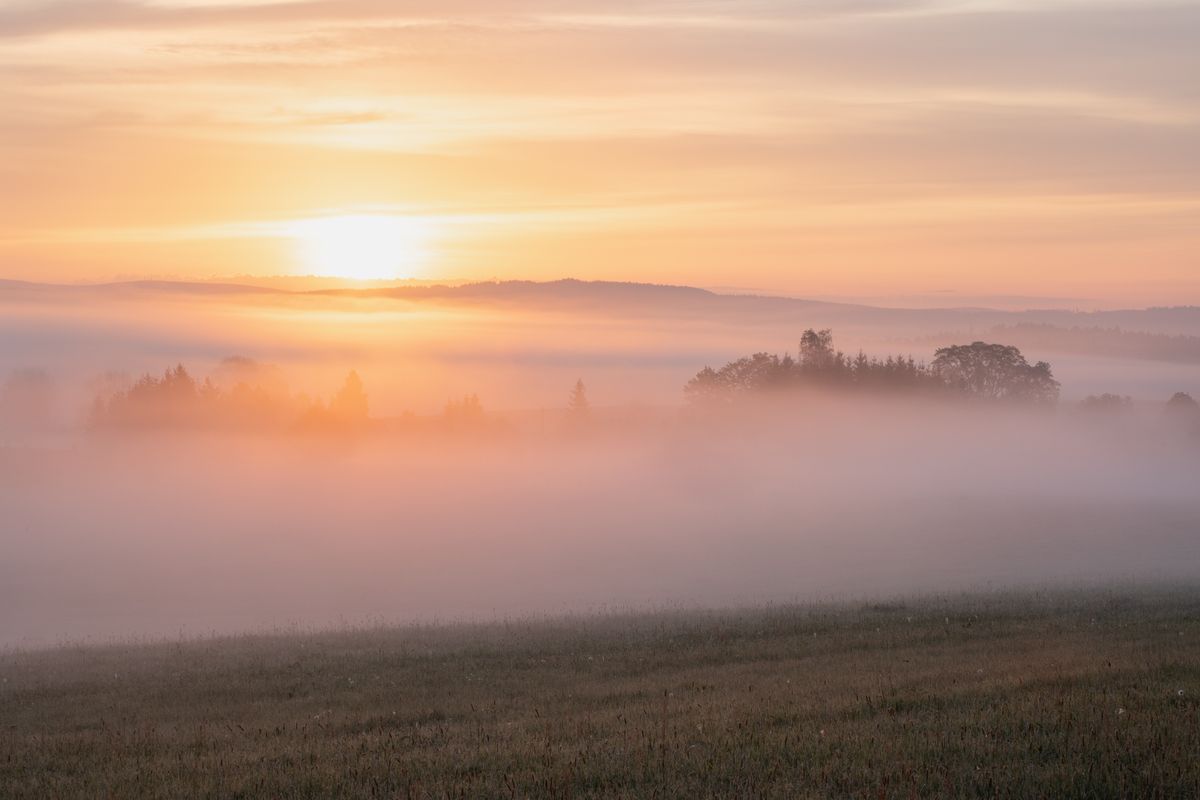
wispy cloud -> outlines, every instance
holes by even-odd
[[[1092,255],[1086,234],[1113,236],[1112,218],[1126,214],[1130,236],[1142,242],[1159,214],[1163,275],[1181,275],[1187,264],[1178,215],[1200,192],[1200,6],[1167,1],[1119,2],[1053,0],[633,0],[616,7],[607,0],[227,0],[13,2],[0,7],[0,224],[10,243],[26,232],[97,230],[131,231],[170,230],[198,230],[365,205],[503,218],[513,210],[591,209],[598,228],[649,236],[638,218],[662,227],[654,238],[676,243],[725,221],[747,233],[742,252],[775,253],[763,260],[783,263],[782,227],[856,229],[835,260],[864,278],[900,263],[896,224],[962,226],[965,238],[1013,237],[1018,216],[1057,221],[1061,234]],[[666,258],[695,258],[693,251],[648,245],[627,255],[630,270],[652,270]],[[0,263],[63,264],[65,258],[27,249],[0,253]],[[511,235],[535,250],[544,241],[528,218]],[[980,248],[959,243],[953,251],[962,262],[980,257]],[[482,261],[457,269],[497,270]]]

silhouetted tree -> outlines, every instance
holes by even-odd
[[[695,406],[730,402],[740,395],[778,389],[820,387],[832,389],[917,390],[936,391],[943,387],[942,381],[927,367],[910,357],[890,356],[885,360],[870,358],[862,351],[852,360],[834,348],[831,331],[808,329],[801,338],[799,358],[759,353],[730,362],[718,370],[706,366],[684,386],[685,397]]]
[[[739,392],[762,390],[782,385],[785,381],[785,373],[780,357],[760,351],[749,357],[742,358],[728,364],[720,371],[723,381],[727,387]]]
[[[1104,393],[1100,395],[1090,395],[1080,402],[1080,408],[1085,411],[1095,413],[1117,413],[1130,410],[1133,404],[1132,398],[1128,396],[1123,396],[1110,393]]]
[[[939,349],[935,353],[932,369],[946,384],[972,397],[991,400],[1006,400],[1036,403],[1052,403],[1057,400],[1060,385],[1053,377],[1049,363],[1041,362],[1030,365],[1016,347],[977,341],[969,345],[956,345]]]
[[[1183,392],[1176,392],[1168,401],[1166,405],[1166,414],[1175,422],[1189,427],[1200,433],[1200,404],[1190,394]]]
[[[910,356],[869,357],[861,351],[852,359],[834,348],[832,331],[808,329],[802,335],[798,359],[761,352],[729,362],[718,370],[706,366],[684,386],[685,397],[694,405],[731,402],[741,395],[775,389],[812,386],[840,390],[901,391],[934,394],[956,393],[970,397],[1038,403],[1054,403],[1060,390],[1046,361],[1030,365],[1016,347],[978,342],[939,349],[930,367]]]
[[[1200,413],[1200,404],[1190,394],[1183,392],[1176,392],[1168,401],[1166,405],[1168,411],[1172,413],[1191,414],[1195,414]]]
[[[347,423],[361,423],[368,420],[368,400],[360,377],[357,372],[352,370],[347,376],[342,388],[332,400],[329,407],[329,411],[340,420]]]
[[[480,398],[475,394],[464,395],[461,401],[448,401],[443,410],[443,422],[450,430],[477,429],[483,427],[487,421]]]
[[[819,331],[808,329],[803,333],[800,344],[800,366],[819,370],[828,368],[837,356],[833,348],[832,329],[823,329]]]
[[[248,359],[226,359],[217,370],[218,381],[207,378],[198,383],[181,364],[169,369],[160,377],[145,375],[124,390],[103,389],[93,404],[91,423],[95,428],[229,428],[246,430],[279,431],[292,427],[311,430],[338,430],[367,422],[367,397],[357,373],[351,373],[328,406],[305,398],[293,398],[274,367],[257,364]],[[121,382],[117,376],[100,382],[111,387]],[[221,384],[236,381],[228,390]]]
[[[568,398],[568,412],[572,418],[577,420],[587,418],[590,414],[591,407],[586,392],[586,387],[580,378],[571,391]]]
[[[722,379],[718,372],[707,365],[685,385],[684,390],[685,400],[694,405],[705,406],[723,402],[730,398]]]
[[[115,393],[108,400],[97,403],[93,408],[93,424],[102,427],[169,427],[196,426],[205,422],[204,407],[195,381],[181,364],[165,371],[161,378],[148,374],[144,375],[125,391]]]

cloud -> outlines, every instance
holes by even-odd
[[[301,0],[274,2],[225,2],[221,3],[139,2],[135,0],[35,0],[0,9],[0,36],[31,36],[82,30],[156,29],[238,24],[333,23],[379,19],[434,18],[465,14],[507,14],[577,8],[581,9],[596,8],[595,2],[551,2],[543,0],[440,0],[436,3],[415,0],[395,2],[391,0]],[[650,2],[634,2],[633,8],[657,5]]]
[[[410,206],[434,213],[629,207],[626,218],[597,211],[597,222],[622,231],[635,212],[654,224],[675,220],[663,241],[711,229],[714,208],[779,263],[795,240],[773,231],[790,217],[797,228],[860,208],[862,228],[913,220],[908,211],[877,215],[878,208],[943,209],[946,226],[999,207],[1073,214],[1054,236],[1107,237],[1114,208],[1140,237],[1156,227],[1178,237],[1177,211],[1200,197],[1200,70],[1200,7],[1158,0],[1143,3],[993,0],[818,0],[634,0],[615,10],[608,0],[374,0],[255,2],[93,0],[7,4],[0,11],[0,229],[200,227],[321,213],[323,209],[372,205]],[[658,242],[639,251],[643,258],[681,258]],[[1088,197],[1105,210],[1103,231],[1089,212]],[[896,240],[880,241],[880,259],[891,259]],[[761,233],[768,216],[774,240]]]

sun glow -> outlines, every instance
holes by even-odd
[[[322,217],[295,221],[287,226],[287,233],[296,243],[299,258],[308,273],[356,280],[372,280],[410,278],[425,264],[429,256],[430,224],[416,217],[357,214]]]

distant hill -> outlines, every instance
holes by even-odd
[[[479,282],[455,285],[444,284],[361,289],[357,288],[316,290],[308,293],[341,296],[377,297],[391,297],[403,299],[443,299],[503,301],[559,301],[592,303],[637,302],[677,303],[682,301],[705,302],[722,296],[706,290],[692,287],[628,282],[584,281],[573,279],[562,279],[548,282],[516,281]]]
[[[1086,312],[1057,309],[1017,311],[974,307],[944,308],[897,308],[753,294],[726,294],[689,286],[565,279],[552,281],[499,281],[449,285],[420,285],[306,290],[302,291],[235,283],[179,282],[158,280],[69,285],[0,280],[0,299],[40,298],[48,301],[57,296],[104,295],[136,298],[139,294],[208,297],[311,298],[388,300],[445,305],[489,306],[551,312],[556,311],[584,312],[642,319],[686,319],[738,325],[779,325],[803,327],[831,327],[840,331],[869,330],[896,340],[930,341],[939,336],[958,340],[996,336],[1007,330],[1010,337],[1076,353],[1092,331],[1097,338],[1089,347],[1138,353],[1157,353],[1155,359],[1174,352],[1170,360],[1190,359],[1194,343],[1131,339],[1137,335],[1200,337],[1200,307],[1190,306]],[[1120,328],[1123,338],[1098,332]]]
[[[567,279],[545,282],[519,281],[484,282],[459,285],[436,285],[359,289],[322,290],[308,294],[348,297],[393,298],[412,301],[431,300],[454,303],[495,304],[544,308],[587,308],[622,315],[633,313],[669,316],[714,315],[717,319],[735,318],[778,321],[792,318],[806,325],[894,325],[900,327],[956,324],[970,328],[1026,324],[1105,328],[1124,327],[1164,333],[1184,333],[1200,335],[1200,307],[1191,306],[1087,312],[1058,309],[1015,311],[981,307],[897,308],[799,298],[748,294],[726,294],[689,286]]]
[[[1118,327],[1066,327],[1034,323],[994,326],[982,338],[1027,348],[1060,353],[1181,363],[1200,364],[1200,336],[1163,334],[1124,330]],[[932,344],[941,345],[964,340],[962,335],[949,334],[929,338]]]

